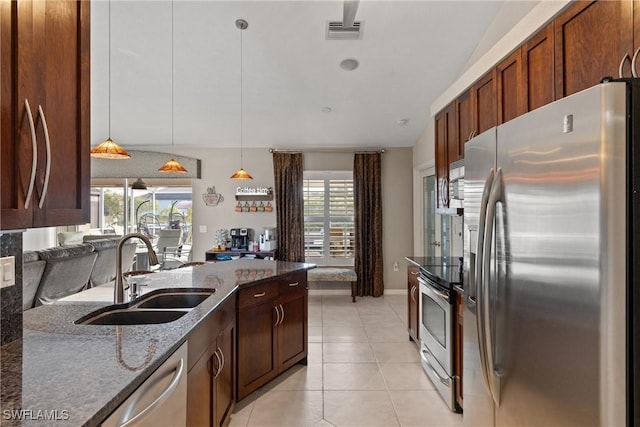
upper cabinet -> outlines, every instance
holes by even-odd
[[[531,111],[555,100],[554,69],[554,24],[553,22],[538,32],[523,44],[521,48],[522,72],[522,99],[524,112]]]
[[[601,1],[592,2],[576,1],[555,20],[555,72],[556,100],[598,84],[604,76],[618,77],[621,69],[623,75],[631,77],[631,61],[633,57],[633,21],[632,4],[630,0],[616,1]]]
[[[497,125],[497,109],[496,70],[494,69],[479,80],[473,85],[472,90],[473,111],[474,115],[476,134],[479,134]]]
[[[498,65],[496,69],[497,87],[497,123],[502,124],[522,114],[523,110],[522,71],[521,50],[518,49]]]
[[[0,45],[1,71],[0,76],[1,122],[2,190],[0,198],[0,229],[5,230],[86,223],[89,219],[90,164],[89,158],[90,144],[90,39],[89,26],[90,18],[88,1],[23,1],[0,2]]]

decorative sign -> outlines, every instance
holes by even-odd
[[[215,192],[215,187],[208,187],[207,189],[207,193],[202,194],[203,199],[206,205],[209,206],[217,206],[220,202],[224,201],[224,197],[220,194]]]
[[[236,196],[272,196],[272,187],[240,187],[240,186],[236,188]]]

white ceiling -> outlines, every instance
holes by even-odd
[[[325,40],[326,22],[342,19],[343,1],[176,1],[174,5],[174,144],[186,147],[240,147],[240,31],[234,26],[237,18],[246,18],[250,27],[243,32],[243,63],[244,147],[310,148],[363,147],[412,147],[428,123],[430,103],[459,76],[504,3],[500,1],[360,1],[355,19],[364,23],[361,40]],[[172,117],[171,92],[172,69],[171,56],[171,1],[132,1],[112,0],[111,5],[111,137],[125,147],[153,146],[160,150],[170,150]],[[92,2],[92,146],[97,144],[107,137],[109,120],[108,1]],[[352,72],[341,70],[338,63],[346,58],[357,58],[361,66]],[[397,125],[400,119],[408,119],[406,126]],[[323,112],[323,107],[331,107],[331,113]]]

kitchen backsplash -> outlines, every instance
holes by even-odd
[[[15,285],[0,289],[0,346],[16,340],[22,338],[22,233],[2,233],[0,236],[0,256],[15,256]]]

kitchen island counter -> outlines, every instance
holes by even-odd
[[[0,397],[2,425],[46,425],[67,426],[98,425],[188,338],[190,333],[208,316],[240,288],[259,284],[293,272],[315,268],[313,264],[241,259],[222,263],[208,263],[198,266],[161,272],[146,276],[146,286],[141,287],[143,295],[155,289],[168,288],[215,288],[215,293],[178,320],[169,323],[125,326],[91,325],[78,325],[73,322],[93,311],[113,303],[113,286],[103,286],[91,289],[47,306],[42,306],[23,312],[23,338],[1,347]]]

